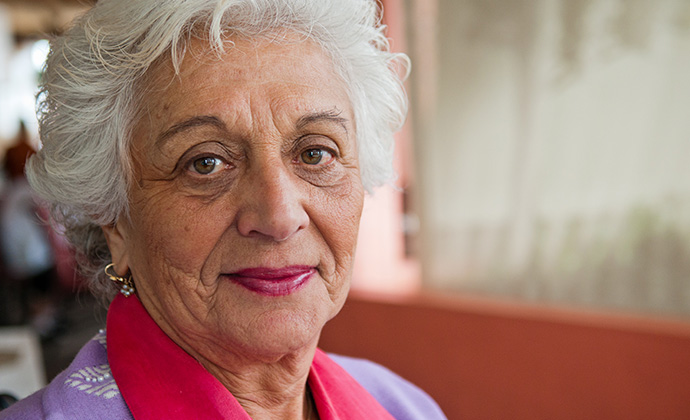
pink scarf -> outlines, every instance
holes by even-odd
[[[251,419],[229,391],[199,363],[171,340],[154,322],[136,296],[127,298],[119,294],[111,303],[107,319],[107,353],[113,376],[134,418],[138,420],[161,419]],[[318,348],[309,372],[308,383],[316,404],[321,420],[368,419],[394,419],[354,378]]]

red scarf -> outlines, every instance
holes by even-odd
[[[170,339],[151,318],[136,296],[126,297],[118,295],[110,305],[107,318],[107,346],[108,358],[113,376],[135,420],[166,419],[202,419],[206,420],[225,419],[251,419],[229,391],[198,362]],[[308,382],[321,420],[368,419],[394,419],[391,415],[350,375],[318,348],[309,373]]]

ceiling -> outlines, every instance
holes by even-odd
[[[18,39],[33,38],[40,38],[50,34],[58,33],[66,27],[72,19],[87,10],[96,0],[0,0],[0,9],[4,9],[10,20],[14,34]]]

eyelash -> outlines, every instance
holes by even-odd
[[[337,152],[331,148],[320,145],[310,145],[300,151],[294,161],[296,163],[313,168],[329,166],[337,157]],[[215,154],[205,154],[192,157],[187,162],[185,166],[186,170],[198,176],[204,177],[213,175],[229,165],[225,159]],[[316,162],[311,164],[305,161],[304,157],[307,152],[316,151],[321,152],[321,158]],[[213,168],[208,172],[200,171],[196,164],[204,160],[213,160]]]
[[[306,148],[300,153],[297,159],[300,162],[309,166],[325,166],[329,164],[334,161],[336,157],[336,153],[331,149],[319,146]],[[307,162],[305,158],[305,154],[313,151],[317,151],[321,153],[321,155],[315,163],[311,163]],[[324,162],[324,158],[327,160]]]
[[[207,176],[215,174],[219,170],[223,168],[223,166],[228,166],[228,163],[223,159],[217,156],[213,155],[203,155],[192,158],[186,166],[187,170],[201,176]],[[206,173],[200,172],[198,167],[195,167],[197,163],[204,160],[214,160],[213,164],[214,166],[211,171]]]

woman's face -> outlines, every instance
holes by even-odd
[[[235,39],[220,59],[193,41],[177,77],[165,63],[151,69],[149,91],[133,136],[134,183],[130,193],[130,218],[121,218],[115,227],[104,227],[117,271],[123,275],[130,268],[141,301],[161,328],[184,348],[211,359],[228,353],[271,359],[314,345],[322,326],[342,308],[348,290],[363,198],[357,155],[353,113],[344,82],[335,72],[331,60],[315,44],[304,42],[279,46],[265,41]]]

